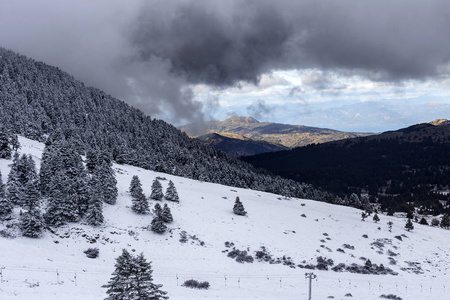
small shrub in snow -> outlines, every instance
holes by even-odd
[[[206,281],[202,282],[198,282],[197,280],[191,279],[186,281],[185,281],[182,286],[191,288],[200,289],[208,289],[210,285],[209,282]]]
[[[248,263],[253,263],[254,260],[252,256],[248,255],[247,256],[247,251],[242,251],[237,249],[233,249],[233,250],[229,252],[227,256],[234,259],[238,262],[241,263],[247,262]]]
[[[180,231],[180,237],[179,241],[182,243],[186,243],[188,240],[188,235],[187,235],[186,231],[182,231],[181,233]]]
[[[306,218],[306,215],[305,214],[301,214],[301,218],[302,217]]]
[[[88,258],[97,258],[99,255],[99,249],[97,248],[90,248],[84,251],[84,252]]]
[[[343,244],[343,246],[342,244],[343,248],[351,250],[354,250],[356,248],[354,246],[347,244]]]
[[[345,252],[343,249],[339,248],[335,250],[342,253],[346,253]]]
[[[328,266],[329,267],[333,266],[334,263],[332,259],[327,259],[322,257],[322,256],[318,256],[320,257],[317,257],[317,263],[316,268],[319,270],[328,270]]]
[[[402,300],[402,298],[398,296],[391,294],[387,295],[383,294],[379,297],[382,298],[387,299],[398,300]]]
[[[345,293],[345,297],[353,297],[351,293],[347,293],[346,295]]]
[[[364,238],[368,238],[368,235],[367,234],[363,234],[362,237]]]
[[[402,241],[402,236],[397,235],[396,237],[395,235],[395,238],[401,241]]]
[[[433,218],[431,222],[431,225],[434,226],[439,226],[440,225],[440,221],[436,218]]]

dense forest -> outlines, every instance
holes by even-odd
[[[284,177],[308,182],[342,196],[354,193],[370,197],[371,202],[379,202],[383,210],[404,211],[410,210],[412,203],[427,213],[438,213],[444,211],[450,211],[438,200],[449,200],[449,195],[444,192],[449,190],[450,182],[450,125],[435,126],[427,124],[421,124],[412,127],[371,137],[366,137],[323,144],[316,144],[285,151],[263,154],[242,158],[256,167],[264,168]]]
[[[190,138],[170,124],[147,116],[141,111],[92,87],[87,87],[82,83],[59,69],[34,60],[0,47],[0,131],[22,135],[28,138],[44,142],[50,139],[54,143],[60,140],[67,141],[78,154],[84,155],[90,151],[106,151],[114,161],[120,164],[129,164],[140,167],[185,177],[232,186],[248,188],[282,194],[286,196],[296,196],[330,202],[334,202],[334,195],[315,189],[310,185],[259,172],[249,164],[240,161],[210,147],[195,139]]]

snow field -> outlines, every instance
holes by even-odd
[[[404,228],[405,219],[380,215],[381,222],[374,223],[371,216],[362,222],[360,210],[302,199],[285,199],[277,195],[197,181],[142,169],[126,165],[114,165],[118,182],[119,196],[116,205],[104,205],[105,224],[97,228],[82,224],[69,224],[45,233],[41,239],[0,237],[0,263],[2,278],[0,285],[0,299],[104,299],[106,289],[100,287],[107,283],[114,269],[115,259],[124,247],[134,254],[143,252],[147,260],[152,262],[154,281],[161,284],[171,299],[308,299],[308,283],[305,277],[305,272],[313,272],[319,277],[312,282],[313,299],[325,299],[332,296],[336,299],[378,299],[381,294],[394,294],[405,299],[445,299],[450,288],[448,270],[450,264],[449,231],[415,223],[413,232],[407,232]],[[145,195],[150,195],[152,181],[157,177],[167,178],[160,181],[165,192],[169,180],[173,181],[180,197],[180,204],[167,201],[175,221],[168,225],[169,231],[160,236],[146,229],[152,219],[152,215],[138,215],[131,211],[131,197],[127,191],[133,175],[139,175]],[[399,276],[385,275],[364,275],[345,272],[310,270],[263,262],[239,263],[227,256],[225,242],[233,243],[237,250],[247,250],[252,257],[264,245],[274,258],[290,257],[295,264],[315,264],[318,256],[333,260],[335,265],[339,263],[364,265],[363,257],[398,272]],[[21,137],[21,153],[32,154],[38,168],[44,145]],[[210,290],[194,290],[180,286],[187,279],[210,282]],[[237,195],[240,199],[249,215],[244,217],[232,214],[232,208]],[[5,184],[11,161],[0,160],[0,169]],[[91,247],[99,248],[100,256],[91,260],[82,252]],[[18,235],[19,231],[6,228],[6,224],[17,222],[12,220],[0,222],[0,229]],[[179,241],[182,230],[190,237],[185,244]],[[388,232],[388,220],[394,223],[392,232]],[[16,208],[12,218],[17,218],[19,213]],[[345,244],[354,248],[344,248]],[[394,258],[396,265],[390,264]],[[353,297],[345,297],[350,292]],[[422,272],[415,275],[414,270]],[[156,201],[151,201],[152,208]]]

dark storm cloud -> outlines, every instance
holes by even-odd
[[[130,41],[137,51],[138,59],[144,61],[155,56],[170,62],[172,74],[186,78],[189,82],[219,85],[232,85],[243,81],[258,82],[261,73],[274,69],[321,68],[361,74],[377,80],[397,80],[413,78],[418,79],[436,75],[438,67],[448,63],[450,44],[450,2],[437,0],[431,1],[382,1],[378,0],[354,1],[273,1],[265,0],[197,1],[152,1],[145,4],[136,20],[132,25]]]
[[[439,70],[448,70],[450,43],[450,0],[366,0],[362,1],[298,0],[128,0],[65,1],[49,0],[17,0],[13,1],[0,1],[0,45],[61,68],[90,85],[95,86],[140,108],[148,114],[177,123],[202,119],[202,106],[195,98],[188,86],[192,83],[204,83],[221,88],[238,85],[243,82],[258,83],[263,73],[275,70],[314,68],[325,71],[331,70],[350,75],[357,74],[377,80],[423,79],[439,75]]]

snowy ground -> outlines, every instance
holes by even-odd
[[[265,262],[239,263],[227,256],[225,242],[233,242],[237,250],[247,250],[252,256],[264,245],[274,258],[290,257],[295,264],[315,264],[318,256],[332,259],[335,265],[339,263],[364,265],[363,257],[392,269],[399,275],[365,275],[342,272],[312,270],[318,276],[312,283],[313,299],[378,299],[383,294],[393,294],[405,299],[445,299],[450,287],[448,271],[450,264],[450,231],[417,224],[411,233],[404,229],[405,219],[380,215],[381,222],[375,224],[370,217],[362,223],[359,210],[302,199],[282,199],[277,195],[196,181],[124,165],[115,165],[119,191],[117,205],[104,207],[106,222],[100,229],[78,223],[58,228],[54,233],[46,232],[41,239],[22,238],[14,228],[6,228],[6,224],[17,220],[0,223],[0,231],[18,236],[14,238],[0,237],[0,266],[1,270],[0,299],[102,299],[106,297],[105,289],[100,287],[107,283],[114,269],[115,258],[120,255],[123,247],[135,253],[143,252],[148,261],[152,261],[155,282],[163,284],[171,299],[293,299],[308,299],[308,283],[304,274],[310,270]],[[151,215],[137,215],[131,211],[131,197],[127,191],[133,174],[140,176],[145,194],[149,195],[152,181],[158,176],[168,179],[161,181],[165,191],[169,179],[174,182],[180,197],[180,203],[167,202],[175,220],[169,226],[170,232],[158,235],[146,229],[152,219]],[[21,153],[32,154],[38,166],[43,145],[20,137]],[[194,290],[181,286],[184,280],[193,279],[210,282],[210,290]],[[232,209],[236,196],[240,197],[248,213],[246,217],[234,216]],[[101,255],[95,259],[88,259],[82,251],[91,247],[98,247]],[[5,183],[10,161],[0,159],[0,168]],[[182,230],[192,237],[185,244],[179,241]],[[388,231],[387,221],[394,222],[392,233]],[[403,236],[401,241],[394,236]]]

